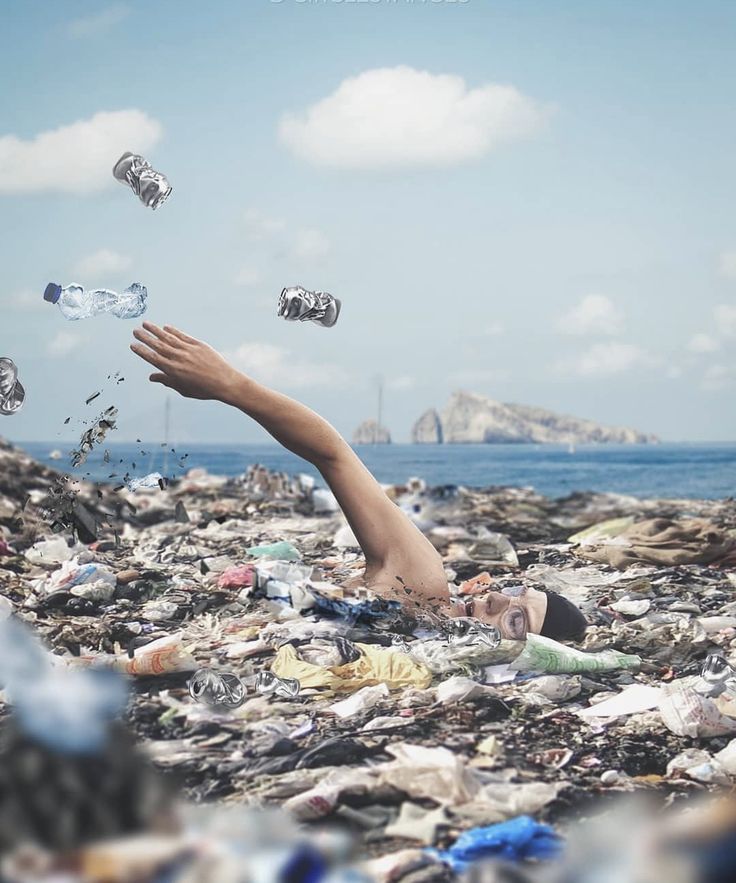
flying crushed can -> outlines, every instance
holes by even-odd
[[[0,360],[0,415],[9,416],[20,410],[25,399],[25,391],[17,376],[17,368],[12,359],[3,356]]]
[[[290,321],[312,321],[324,327],[331,327],[335,325],[339,316],[341,308],[341,301],[327,292],[315,291],[310,291],[300,286],[295,286],[282,289],[278,305],[278,316]]]
[[[139,198],[142,203],[154,210],[166,201],[173,189],[163,174],[153,169],[150,163],[142,156],[129,152],[125,152],[113,167],[113,176],[120,182],[128,185]]]

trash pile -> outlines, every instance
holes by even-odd
[[[567,854],[567,838],[580,819],[604,812],[616,797],[646,795],[660,807],[733,786],[736,766],[736,501],[641,500],[617,495],[578,493],[555,501],[521,488],[428,487],[418,478],[385,490],[437,547],[456,595],[525,586],[556,591],[580,606],[591,626],[577,646],[530,634],[525,642],[503,640],[477,622],[457,620],[452,628],[374,596],[362,581],[362,554],[332,495],[307,476],[290,477],[255,466],[232,480],[196,468],[167,484],[157,479],[114,490],[79,480],[75,498],[99,525],[87,543],[44,517],[59,475],[0,440],[0,618],[22,620],[52,652],[55,664],[75,672],[111,670],[127,678],[131,693],[125,719],[139,750],[164,775],[174,775],[187,819],[205,804],[225,814],[261,812],[262,837],[283,859],[286,827],[296,825],[289,859],[323,871],[275,879],[384,880],[454,880],[477,862],[496,857],[528,870]],[[141,860],[141,849],[119,847],[116,860],[95,844],[74,844],[92,861]],[[18,676],[4,695],[6,714],[15,701],[19,724],[30,717],[29,697],[18,700]],[[354,876],[338,876],[349,855]],[[283,814],[269,828],[267,810]],[[0,818],[6,793],[0,781]]]

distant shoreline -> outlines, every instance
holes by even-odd
[[[477,488],[493,486],[531,487],[547,497],[561,497],[578,491],[615,493],[644,498],[722,499],[736,495],[736,442],[662,442],[658,444],[629,444],[591,443],[573,446],[558,444],[424,444],[398,443],[355,446],[356,452],[381,483],[400,484],[415,475],[431,485],[458,485]],[[75,473],[95,481],[107,481],[114,472],[118,477],[127,471],[136,476],[158,471],[170,478],[182,477],[189,468],[202,468],[213,474],[236,477],[254,463],[291,474],[305,473],[324,483],[314,467],[272,442],[187,443],[175,440],[164,449],[159,442],[122,442],[115,440],[92,453],[87,464]],[[66,440],[13,443],[38,461],[56,470],[69,471],[68,453],[76,440],[73,436]],[[105,448],[112,453],[107,465],[101,457]],[[61,454],[59,460],[48,457],[54,449]]]

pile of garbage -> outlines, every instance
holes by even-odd
[[[255,466],[233,480],[193,469],[172,482],[114,490],[79,481],[75,499],[95,520],[94,536],[81,536],[48,520],[49,502],[60,476],[0,441],[0,618],[22,621],[46,647],[53,664],[21,669],[50,707],[21,739],[41,739],[43,750],[68,756],[62,701],[66,688],[58,670],[117,673],[131,690],[123,720],[138,752],[165,777],[174,776],[176,794],[186,805],[175,839],[178,857],[199,823],[190,821],[205,805],[229,817],[258,811],[261,822],[247,823],[249,842],[284,843],[287,827],[301,861],[324,872],[289,879],[324,879],[348,861],[356,876],[329,879],[426,881],[455,879],[476,862],[496,857],[514,863],[554,861],[578,821],[602,810],[616,797],[646,795],[660,806],[733,787],[736,770],[736,501],[643,500],[611,494],[577,493],[555,501],[523,488],[428,487],[418,478],[385,490],[436,546],[457,594],[522,586],[555,590],[579,606],[591,624],[581,644],[573,645],[530,634],[525,642],[489,640],[481,629],[450,632],[373,595],[362,582],[362,554],[331,493],[306,476],[286,476]],[[24,694],[10,652],[0,653],[6,731],[33,719],[33,691]],[[98,857],[106,850],[70,824],[63,848]],[[142,852],[122,839],[109,862],[141,861]],[[8,814],[13,792],[0,781],[0,818]],[[81,707],[98,714],[95,687]],[[110,833],[130,838],[131,829],[111,824]],[[114,686],[112,706],[124,707]],[[144,825],[137,837],[155,837]]]

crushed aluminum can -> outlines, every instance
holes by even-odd
[[[189,680],[188,685],[190,696],[196,701],[218,706],[224,706],[228,708],[236,708],[242,705],[245,700],[247,691],[245,685],[235,674],[215,672],[205,667],[196,671]]]
[[[25,389],[17,378],[17,368],[12,359],[3,356],[0,360],[0,415],[9,416],[20,410],[25,399]]]
[[[255,679],[255,687],[258,692],[263,695],[273,694],[283,698],[296,698],[299,694],[301,690],[301,685],[298,679],[294,678],[281,678],[269,671],[260,671]]]
[[[446,633],[449,644],[453,646],[474,646],[484,645],[492,649],[498,647],[501,641],[501,634],[495,626],[485,624],[476,619],[469,617],[457,617],[450,620],[445,626]]]
[[[324,327],[332,327],[337,321],[341,308],[341,301],[327,292],[315,291],[310,291],[300,286],[295,286],[282,289],[278,305],[278,316],[290,321],[312,321]]]
[[[695,686],[696,692],[707,695],[716,696],[723,692],[736,693],[736,669],[733,668],[725,657],[718,653],[711,653],[706,657],[701,668],[700,677],[700,683]]]
[[[139,198],[142,203],[154,210],[166,201],[172,190],[167,178],[161,173],[153,169],[149,162],[144,157],[126,151],[113,167],[113,175],[120,182],[128,185]]]

